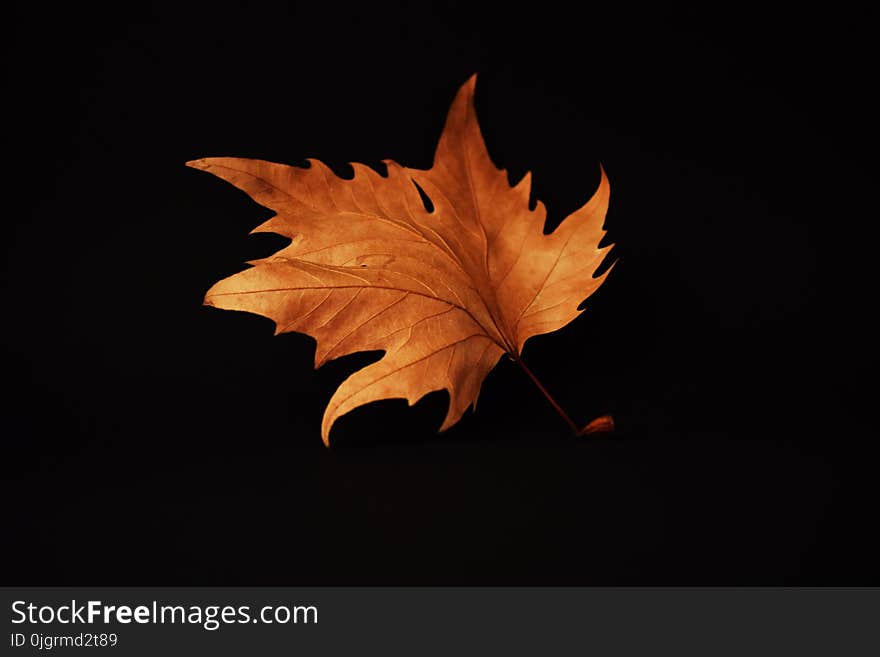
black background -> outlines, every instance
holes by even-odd
[[[739,6],[691,12],[584,6],[583,17],[553,3],[478,9],[467,4],[309,3],[299,5],[161,5],[110,9],[20,7],[6,20],[4,155],[4,435],[2,439],[3,584],[880,584],[875,536],[878,449],[872,423],[877,357],[873,345],[876,107],[870,106],[872,15],[830,9],[775,15]],[[313,371],[313,341],[299,333],[274,337],[268,319],[201,306],[207,287],[285,242],[246,233],[270,214],[229,185],[183,165],[190,158],[229,155],[295,163],[316,156],[344,174],[348,160],[427,167],[454,91],[477,71],[476,105],[490,153],[515,179],[533,170],[535,191],[556,223],[591,196],[603,163],[613,186],[607,224],[619,264],[581,317],[559,332],[530,340],[523,357],[579,423],[611,412],[620,428],[612,437],[574,439],[522,372],[506,359],[486,378],[477,411],[440,435],[447,393],[433,393],[413,407],[391,400],[359,409],[337,422],[329,451],[319,440],[320,417],[336,385],[377,354],[352,355]]]

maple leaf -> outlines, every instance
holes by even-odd
[[[317,159],[307,169],[258,160],[221,157],[200,159],[186,163],[230,182],[276,214],[253,232],[275,232],[293,241],[270,257],[250,262],[250,268],[216,283],[205,295],[206,305],[264,315],[276,322],[276,334],[295,330],[316,338],[315,366],[356,351],[381,350],[384,357],[349,376],[339,387],[326,408],[320,433],[326,445],[334,420],[357,407],[376,400],[404,397],[411,405],[431,391],[447,390],[451,401],[441,431],[456,423],[469,406],[475,405],[483,379],[505,353],[522,365],[574,430],[578,429],[520,360],[523,344],[532,336],[557,330],[578,316],[580,303],[600,286],[610,270],[593,278],[610,245],[599,248],[611,188],[603,169],[598,189],[586,204],[566,218],[551,234],[544,234],[546,210],[540,201],[530,210],[530,173],[512,187],[505,172],[492,164],[478,125],[473,100],[476,75],[461,87],[451,107],[430,170],[409,169],[387,159],[385,176],[362,164],[352,163],[354,177],[342,180]],[[599,418],[581,432],[606,428],[610,418]]]

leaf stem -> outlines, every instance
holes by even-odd
[[[613,419],[609,416],[603,416],[595,419],[589,423],[582,429],[580,429],[530,369],[526,365],[520,357],[511,354],[511,357],[522,369],[550,403],[555,410],[566,423],[575,436],[580,436],[595,433],[612,431],[614,427]]]

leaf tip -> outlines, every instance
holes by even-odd
[[[184,162],[187,167],[203,170],[207,170],[210,168],[210,164],[207,158],[202,158]]]
[[[334,423],[335,423],[336,417],[330,417],[329,418],[325,410],[325,415],[322,422],[321,431],[321,435],[322,441],[325,447],[330,448],[330,441],[329,439],[330,431]]]
[[[474,103],[475,90],[477,79],[477,74],[476,72],[471,75],[459,89],[457,99],[460,98],[465,101],[472,107]]]
[[[620,261],[620,257],[615,254],[614,259],[610,263],[603,273],[597,276],[594,271],[593,279],[600,279],[603,283],[605,279]],[[607,256],[607,252],[611,250],[615,245],[611,244],[598,250],[603,254],[603,261]]]

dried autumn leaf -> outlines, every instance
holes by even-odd
[[[530,175],[511,188],[506,173],[492,164],[478,126],[473,101],[475,75],[460,89],[449,112],[430,170],[409,169],[387,159],[387,177],[355,162],[353,179],[341,179],[316,159],[306,169],[250,159],[208,158],[186,163],[232,183],[276,214],[253,232],[275,232],[291,239],[292,243],[270,257],[248,263],[254,266],[215,284],[206,294],[206,305],[264,315],[276,322],[276,334],[295,330],[316,338],[315,366],[356,351],[383,350],[383,358],[348,377],[331,398],[322,421],[322,439],[329,445],[329,431],[337,418],[359,406],[381,399],[404,398],[411,405],[431,391],[447,389],[451,401],[441,431],[456,423],[469,405],[475,405],[484,378],[505,352],[517,361],[527,338],[559,329],[580,314],[579,304],[600,286],[607,275],[592,277],[610,246],[599,249],[610,189],[603,170],[596,194],[548,235],[543,233],[546,212],[541,202],[529,210]],[[429,198],[431,209],[423,201],[418,188]],[[587,425],[594,431],[603,423]]]

